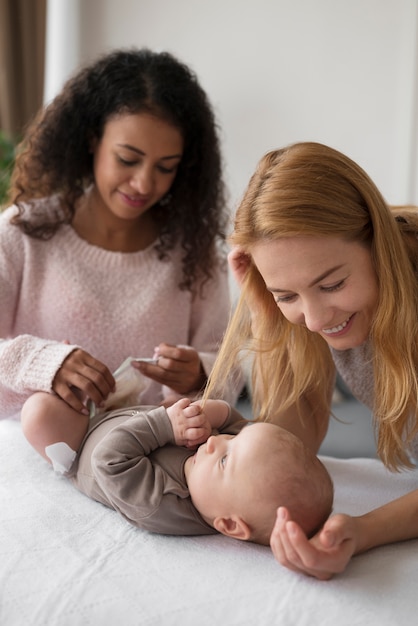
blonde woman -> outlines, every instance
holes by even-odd
[[[236,215],[229,262],[234,275],[241,287],[241,297],[224,339],[207,392],[214,392],[239,357],[248,350],[253,356],[253,391],[254,411],[261,421],[274,414],[276,423],[291,430],[316,452],[325,436],[331,411],[331,396],[337,370],[356,397],[373,410],[379,456],[388,468],[395,470],[411,466],[418,453],[418,207],[389,207],[368,175],[354,162],[334,149],[315,143],[299,143],[265,155],[253,176]],[[291,569],[324,579],[344,570],[352,556],[376,546],[418,537],[418,490],[362,516],[335,515],[328,520],[321,531],[309,541],[285,508],[279,508],[271,545],[278,561]]]

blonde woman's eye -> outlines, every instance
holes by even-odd
[[[296,297],[293,295],[285,295],[283,296],[276,296],[274,297],[276,304],[290,303]]]
[[[329,292],[333,292],[338,290],[342,288],[344,285],[345,280],[342,280],[335,284],[328,287],[322,287],[323,291]]]

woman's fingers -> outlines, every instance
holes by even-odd
[[[76,349],[66,358],[56,375],[52,387],[53,391],[73,408],[78,411],[83,411],[86,398],[91,399],[95,404],[100,405],[114,388],[115,384],[114,377],[105,365],[87,353],[80,349]]]
[[[282,507],[278,511],[276,522],[271,537],[271,547],[276,560],[287,568],[315,577],[321,580],[327,580],[337,573],[344,571],[354,551],[354,519],[347,516],[336,516],[329,519],[323,529],[316,535],[309,540],[298,524],[291,520],[287,510]]]

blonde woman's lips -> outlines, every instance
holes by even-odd
[[[340,324],[335,326],[331,328],[324,329],[321,331],[325,334],[329,334],[329,335],[338,333],[345,329],[352,317],[351,315],[349,318]]]

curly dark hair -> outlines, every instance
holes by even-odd
[[[74,217],[76,202],[93,180],[93,157],[89,148],[93,139],[101,139],[107,121],[116,114],[146,112],[154,114],[177,127],[181,131],[184,141],[184,153],[171,189],[169,209],[156,204],[152,209],[160,230],[160,239],[157,249],[161,259],[179,240],[184,251],[181,289],[191,289],[196,277],[210,278],[217,261],[217,244],[224,242],[226,225],[225,202],[225,190],[222,175],[222,164],[216,120],[210,103],[193,72],[169,53],[133,48],[112,51],[82,69],[66,82],[61,92],[48,106],[41,110],[27,129],[16,160],[10,191],[10,200],[18,206],[19,212],[12,221],[27,234],[37,238],[50,238],[63,223],[70,223]],[[31,201],[55,194],[59,195],[65,210],[63,215],[57,215],[54,222],[41,219],[31,220]]]

